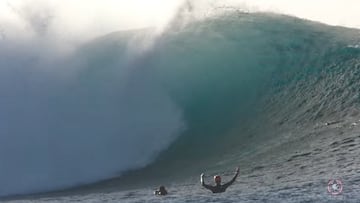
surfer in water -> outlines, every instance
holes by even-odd
[[[200,178],[201,184],[201,185],[207,189],[211,190],[214,193],[220,193],[225,192],[226,189],[232,184],[233,184],[237,177],[239,173],[239,167],[237,167],[235,172],[235,176],[228,182],[222,185],[221,182],[221,177],[218,175],[214,176],[214,180],[216,184],[215,186],[205,184],[204,179],[204,173],[201,174],[201,180]]]
[[[164,186],[160,186],[158,191],[157,189],[154,193],[156,195],[167,195],[168,194]]]

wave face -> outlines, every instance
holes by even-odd
[[[46,51],[34,51],[32,45],[7,45],[13,49],[1,49],[0,92],[2,96],[0,108],[0,192],[0,196],[45,191],[75,186],[121,175],[125,171],[143,167],[151,163],[162,167],[161,173],[185,163],[192,164],[187,170],[194,170],[204,164],[209,165],[223,159],[221,168],[229,166],[231,158],[270,149],[273,143],[285,141],[279,129],[298,128],[334,118],[338,119],[357,114],[360,96],[358,88],[360,84],[360,55],[358,31],[344,28],[331,27],[290,17],[270,14],[249,14],[233,12],[185,24],[174,22],[165,32],[153,39],[148,31],[137,31],[114,33],[95,40],[77,50],[72,56],[47,58]],[[144,43],[150,46],[143,50]]]
[[[263,153],[281,143],[297,139],[305,135],[299,134],[288,137],[287,134],[294,134],[296,129],[306,128],[330,120],[339,120],[359,114],[359,58],[360,54],[358,31],[339,27],[333,27],[285,16],[268,14],[251,14],[231,12],[203,21],[190,23],[179,29],[173,28],[160,39],[151,65],[158,73],[160,79],[173,99],[182,110],[187,128],[171,147],[162,154],[154,165],[159,167],[160,175],[182,166],[186,163],[194,166],[187,168],[191,175],[211,166],[227,169],[231,165],[236,165],[240,157],[245,158],[251,154]]]

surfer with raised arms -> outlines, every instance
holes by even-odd
[[[205,184],[204,179],[204,173],[201,174],[201,179],[200,177],[201,185],[207,189],[211,190],[214,193],[220,193],[225,192],[228,187],[232,184],[233,184],[237,177],[239,173],[239,167],[237,167],[235,172],[235,176],[228,182],[222,185],[221,182],[221,177],[218,175],[214,176],[214,180],[216,184],[215,186]]]

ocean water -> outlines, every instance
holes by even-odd
[[[1,200],[12,202],[358,202],[360,189],[359,145],[360,141],[360,67],[359,30],[340,27],[333,27],[288,16],[264,13],[245,13],[232,11],[198,20],[189,21],[175,20],[160,34],[148,29],[112,33],[89,42],[76,49],[71,55],[48,58],[44,50],[34,51],[32,44],[3,43],[12,49],[1,49],[0,92],[2,96],[0,121],[0,192]],[[199,176],[202,172],[208,175],[207,182],[211,182],[211,174],[224,174],[224,180],[230,179],[236,166],[240,166],[240,174],[236,182],[224,193],[215,195],[200,187]],[[339,196],[328,193],[328,182],[333,179],[341,180],[344,189]],[[169,189],[169,195],[164,197],[153,196],[153,189],[163,184]],[[48,72],[47,66],[54,67]]]

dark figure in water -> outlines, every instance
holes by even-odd
[[[220,193],[225,192],[225,191],[236,179],[239,173],[239,169],[237,166],[236,170],[235,175],[229,182],[222,185],[221,182],[221,177],[218,175],[214,176],[214,180],[216,184],[215,186],[205,184],[204,181],[204,173],[201,174],[201,177],[200,182],[201,180],[201,185],[207,189],[211,190],[214,193]]]
[[[164,186],[160,186],[158,191],[157,189],[154,193],[156,195],[167,195],[168,194]]]

